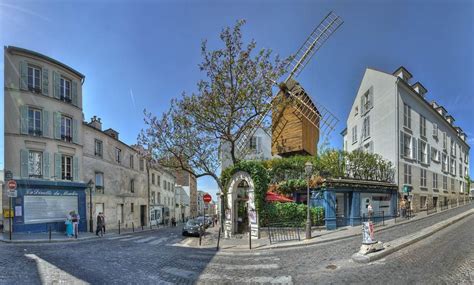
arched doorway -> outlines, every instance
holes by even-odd
[[[250,232],[253,238],[259,238],[259,230],[258,219],[255,206],[255,196],[254,189],[255,189],[253,181],[249,173],[243,171],[239,171],[233,175],[230,181],[227,196],[225,215],[225,237],[231,237],[237,234],[246,234]]]

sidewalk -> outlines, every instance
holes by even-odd
[[[361,236],[361,226],[348,226],[339,228],[335,230],[317,229],[312,229],[312,238],[308,240],[304,239],[305,232],[303,228],[300,232],[301,240],[288,241],[275,243],[270,244],[267,234],[266,229],[262,228],[261,239],[251,239],[252,250],[262,250],[280,248],[296,247],[323,243],[345,239],[358,236]],[[375,232],[380,232],[397,226],[404,225],[431,217],[457,209],[465,207],[465,211],[472,209],[473,203],[467,204],[441,211],[438,209],[437,213],[427,215],[426,211],[417,213],[409,220],[401,218],[386,220],[384,225],[381,224],[375,225]],[[218,233],[219,228],[216,227],[207,229],[206,234],[202,237],[201,246],[199,246],[199,238],[189,238],[181,242],[182,246],[189,247],[215,249],[217,245]],[[219,250],[224,251],[238,251],[249,250],[249,241],[248,234],[236,236],[231,238],[224,238],[221,232],[220,246]]]
[[[73,237],[74,238],[67,237],[64,232],[51,232],[51,240],[49,236],[49,232],[35,233],[15,233],[15,231],[12,235],[12,240],[9,239],[9,233],[0,233],[0,242],[13,243],[37,243],[60,242],[73,242],[89,240],[94,239],[98,239],[101,237],[96,236],[95,233],[85,232],[79,232],[79,235],[77,239]],[[152,231],[156,231],[165,228],[170,228],[170,226],[166,226],[160,225],[161,226],[145,227],[141,227],[133,229],[129,228],[121,229],[120,234],[127,234],[140,233]],[[106,236],[114,236],[119,234],[117,228],[112,230],[106,230]],[[183,225],[178,223],[176,227],[180,227]]]

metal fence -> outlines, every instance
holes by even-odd
[[[362,216],[362,222],[372,221],[374,225],[385,225],[385,215],[384,211],[379,211],[377,212],[373,212],[373,214],[371,215],[366,215],[365,212]]]
[[[267,225],[268,235],[270,243],[271,244],[284,241],[299,240],[301,240],[300,235],[300,228],[298,224],[294,223],[293,224],[289,223],[272,223]]]

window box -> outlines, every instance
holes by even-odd
[[[29,129],[28,132],[29,135],[38,136],[42,136],[42,131],[37,129]]]
[[[29,178],[33,178],[42,179],[43,177],[43,175],[29,174]]]
[[[42,93],[42,92],[41,88],[32,86],[29,85],[28,88],[29,91],[36,93]]]
[[[72,141],[72,137],[70,136],[65,135],[61,135],[61,140],[68,142],[71,142]]]
[[[68,97],[64,96],[60,96],[60,100],[61,100],[68,103],[72,103],[72,99]]]

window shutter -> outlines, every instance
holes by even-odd
[[[374,94],[373,89],[373,87],[370,87],[369,96],[370,104],[370,108],[372,108],[374,103],[374,99],[373,92]]]
[[[78,126],[78,121],[74,119],[72,121],[73,125],[72,123],[72,127],[73,135],[72,133],[73,139],[72,137],[73,143],[79,144],[77,143],[79,143],[79,139],[78,135],[79,137]]]
[[[43,131],[42,129],[43,136],[48,137],[52,136],[51,135],[50,131],[49,118],[49,112],[45,110],[42,111],[43,125]]]
[[[54,138],[57,139],[61,139],[61,114],[57,112],[54,112],[54,122],[53,120],[54,126]]]
[[[49,153],[47,152],[43,152],[43,177],[45,178],[49,178],[50,176],[50,166]]]
[[[400,132],[400,156],[403,157],[405,156],[404,149],[405,151],[404,140],[404,136],[403,132]]]
[[[42,71],[42,91],[43,95],[49,96],[49,70],[47,68],[43,68]]]
[[[28,134],[28,107],[24,105],[23,105],[21,106],[20,107],[20,133],[23,134]]]
[[[81,180],[79,178],[79,161],[78,157],[74,156],[76,157],[73,157],[73,181],[77,181]]]
[[[416,139],[412,137],[411,139],[412,147],[412,157],[410,157],[416,161],[417,159],[417,141]]]
[[[422,145],[422,141],[419,139],[417,139],[418,143],[418,162],[421,163],[422,161],[422,151],[423,153]]]
[[[20,64],[20,89],[25,90],[29,89],[28,88],[27,84],[28,76],[27,77],[28,68],[27,63],[23,61],[21,61]]]
[[[20,151],[20,176],[23,178],[27,178],[29,177],[28,172],[28,157],[29,153],[28,150],[23,149],[21,150]]]
[[[78,88],[77,83],[78,82],[74,81],[72,83],[72,104],[76,106],[78,106],[78,97],[77,90]]]
[[[53,94],[55,98],[60,99],[60,77],[58,73],[54,71],[53,72]]]
[[[55,173],[55,178],[58,180],[62,179],[61,174],[61,154],[59,153],[55,153],[54,156],[54,161]]]
[[[428,165],[430,165],[431,159],[431,148],[429,144],[428,143],[426,147],[427,151],[427,161]]]
[[[361,111],[361,115],[362,115],[365,113],[364,102],[364,94],[363,94],[360,99],[361,103],[361,109],[360,107]]]

